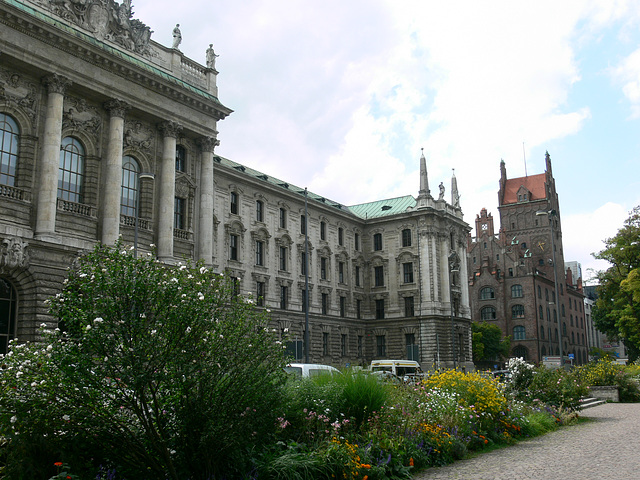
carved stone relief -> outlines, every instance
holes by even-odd
[[[151,146],[153,144],[154,136],[154,130],[149,126],[138,121],[126,121],[124,129],[124,146],[145,152],[150,152]]]
[[[36,84],[27,81],[19,74],[2,69],[0,69],[0,101],[4,100],[6,102],[22,109],[32,122],[36,120],[37,100],[37,89]]]
[[[99,40],[108,40],[115,43],[128,50],[147,56],[158,56],[149,43],[152,32],[149,27],[140,21],[132,18],[132,9],[131,0],[124,0],[119,4],[113,0],[37,0],[33,2],[54,14],[88,31]]]
[[[63,117],[63,129],[70,129],[74,131],[81,131],[93,136],[97,135],[100,130],[102,123],[98,110],[94,107],[87,104],[86,100],[73,97],[65,98]]]
[[[0,273],[4,273],[16,268],[24,268],[28,263],[28,255],[27,248],[28,244],[20,239],[16,238],[5,238],[0,241]]]

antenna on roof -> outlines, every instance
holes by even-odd
[[[525,152],[525,143],[524,141],[522,142],[523,146],[523,156],[525,172],[525,177],[529,176],[527,174],[526,153]]]

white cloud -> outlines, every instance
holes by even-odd
[[[593,272],[606,269],[610,266],[606,261],[593,259],[592,254],[601,251],[604,247],[604,241],[608,238],[613,237],[622,226],[624,222],[628,217],[630,208],[619,204],[608,202],[592,212],[584,212],[562,216],[562,223],[564,255],[566,261],[578,260],[582,265],[583,276],[585,281],[593,277]]]

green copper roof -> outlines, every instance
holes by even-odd
[[[416,203],[416,199],[410,195],[390,199],[382,200],[351,206],[349,206],[349,210],[360,218],[367,219],[382,217],[403,213],[410,207],[415,207]]]
[[[152,65],[104,42],[100,41],[93,37],[48,15],[17,0],[3,0],[4,2],[30,14],[32,16],[86,42],[99,47],[113,55],[121,58],[143,69],[196,94],[220,104],[217,97],[199,88],[189,84],[166,72]]]

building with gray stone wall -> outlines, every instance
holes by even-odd
[[[425,159],[422,155],[419,194],[348,207],[215,154],[219,122],[233,112],[218,100],[214,62],[203,67],[177,50],[152,41],[150,28],[131,16],[131,3],[85,1],[81,10],[75,2],[8,0],[0,3],[0,131],[2,135],[0,184],[0,352],[5,351],[8,339],[37,340],[40,323],[53,324],[44,300],[60,291],[68,266],[98,242],[112,244],[119,238],[146,254],[154,243],[159,259],[171,265],[186,258],[203,262],[238,279],[240,293],[255,297],[258,308],[270,308],[274,327],[289,335],[291,352],[300,359],[305,321],[305,241],[307,237],[310,361],[340,365],[365,365],[375,358],[415,358],[426,369],[442,366],[472,367],[469,299],[467,285],[466,240],[469,230],[462,215],[454,176],[449,199],[430,195]]]

